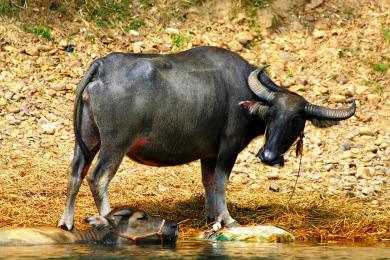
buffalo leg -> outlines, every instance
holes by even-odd
[[[217,161],[217,157],[212,157],[210,158],[206,158],[201,160],[202,178],[203,185],[205,189],[205,204],[206,206],[205,211],[205,215],[208,219],[208,221],[215,221],[215,200],[214,187],[215,173],[215,169]]]
[[[108,186],[110,182],[114,176],[122,161],[125,153],[117,150],[116,151],[108,149],[102,146],[99,156],[96,163],[91,171],[87,177],[88,183],[92,192],[95,202],[101,216],[105,216],[111,211],[107,193]],[[121,147],[114,144],[110,144],[109,147]]]
[[[74,155],[72,162],[68,168],[68,176],[67,197],[65,209],[61,219],[58,225],[60,227],[67,230],[74,230],[74,210],[76,197],[81,184],[89,169],[91,162],[87,160],[82,151],[80,144],[76,140],[75,144]],[[91,161],[100,149],[100,137],[98,128],[94,123],[89,112],[89,107],[84,107],[80,109],[81,113],[80,127],[77,133],[81,139],[89,153]]]
[[[74,157],[68,169],[68,176],[67,197],[65,209],[61,219],[58,225],[60,228],[73,231],[74,229],[74,210],[76,197],[78,193],[81,184],[83,180],[87,173],[91,163],[87,163],[79,145],[76,143],[75,148]],[[95,148],[91,150],[92,159],[95,156],[100,146],[95,145]]]
[[[215,171],[214,190],[217,215],[217,222],[221,225],[228,226],[232,227],[238,225],[238,224],[230,215],[227,208],[226,195],[226,191],[229,178],[230,174],[235,162],[237,155],[230,152],[225,152],[221,151],[219,155]],[[224,151],[235,151],[231,147],[227,147]]]

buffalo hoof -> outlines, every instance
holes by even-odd
[[[64,223],[63,225],[59,225],[58,228],[60,228],[60,229],[72,232],[75,232],[75,227],[73,226],[69,229]]]

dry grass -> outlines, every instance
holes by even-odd
[[[290,232],[302,240],[359,239],[390,239],[390,229],[389,206],[377,208],[364,199],[325,195],[317,190],[306,191],[298,189],[289,204],[287,204],[294,182],[294,177],[289,181],[284,181],[283,187],[288,189],[284,193],[274,193],[267,189],[268,182],[262,178],[247,180],[247,173],[237,173],[236,178],[243,177],[237,181],[232,181],[228,187],[228,205],[231,215],[243,225],[274,225]],[[61,216],[66,197],[66,168],[70,162],[69,157],[72,153],[72,139],[62,143],[51,142],[40,148],[28,148],[22,152],[9,146],[8,152],[2,153],[0,158],[2,170],[0,182],[2,189],[0,196],[0,227],[43,225],[55,226]],[[161,168],[144,166],[126,159],[109,187],[109,196],[112,206],[127,204],[136,206],[152,214],[180,223],[182,238],[190,238],[210,228],[202,216],[204,209],[204,194],[200,176],[200,164],[196,162],[181,166]],[[88,185],[84,182],[77,197],[75,223],[78,230],[87,228],[82,219],[97,213]],[[259,165],[259,171],[266,167]]]

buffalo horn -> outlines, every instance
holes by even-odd
[[[356,105],[354,100],[353,103],[349,108],[343,109],[332,109],[315,105],[311,104],[306,104],[305,109],[306,114],[311,116],[317,119],[336,120],[343,120],[349,118],[354,115],[356,109]]]
[[[260,68],[259,68],[254,71],[249,75],[248,82],[250,88],[259,98],[267,103],[271,103],[275,96],[275,93],[264,86],[258,79],[258,75],[259,73],[263,73],[263,70],[269,66],[265,66]]]

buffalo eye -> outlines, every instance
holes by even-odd
[[[302,121],[302,118],[300,117],[296,117],[292,119],[291,122],[291,126],[296,127],[300,126]]]

